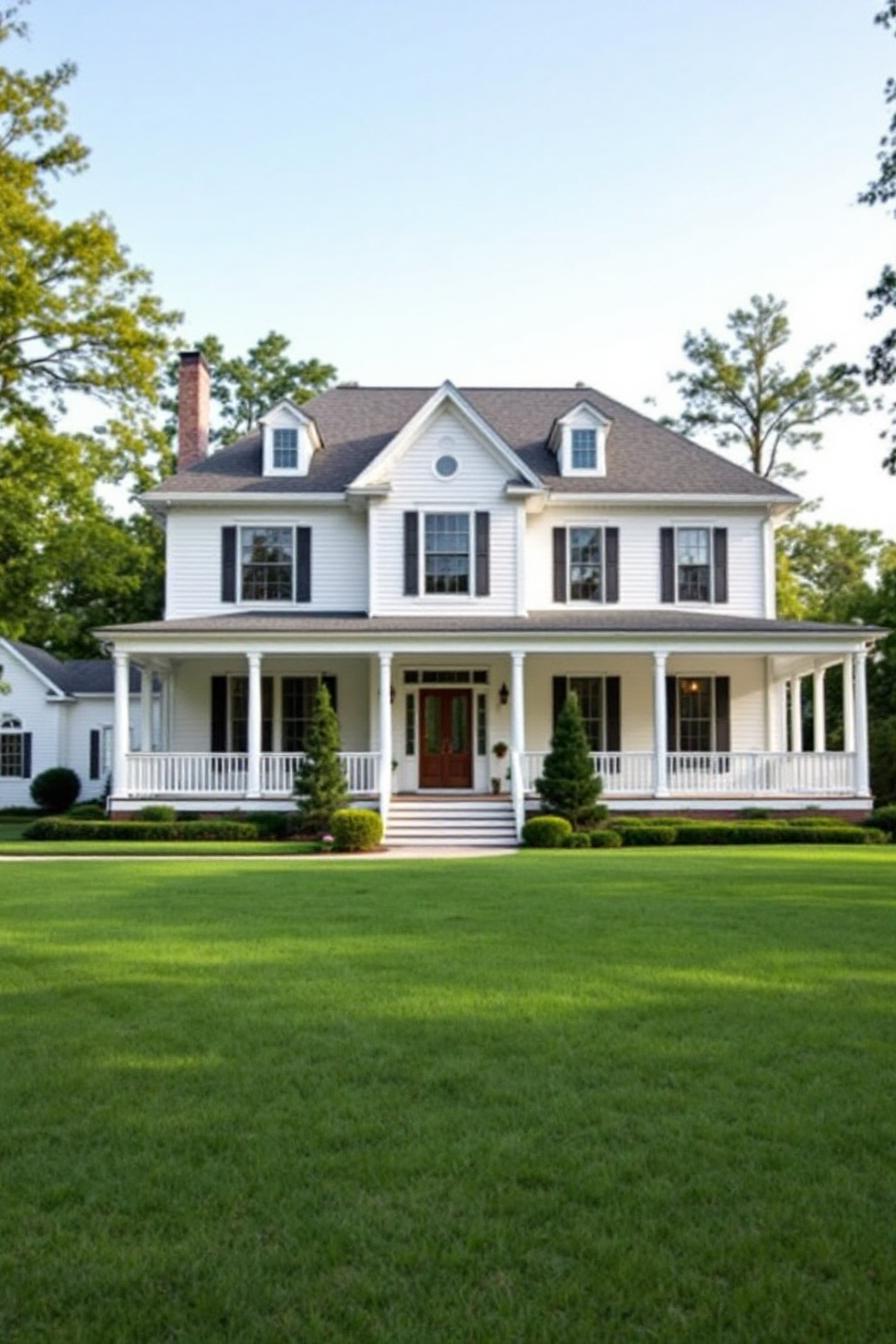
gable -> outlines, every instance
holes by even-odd
[[[385,464],[379,483],[388,486],[390,498],[410,500],[429,505],[481,502],[503,497],[509,481],[518,479],[506,460],[502,460],[453,407],[445,406],[436,412],[412,437],[399,455]]]

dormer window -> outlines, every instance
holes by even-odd
[[[273,433],[273,467],[279,470],[296,471],[298,466],[298,430],[290,428],[274,428]]]
[[[597,433],[595,429],[587,428],[573,428],[571,435],[572,461],[573,470],[596,471],[597,461]]]

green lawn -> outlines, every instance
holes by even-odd
[[[4,1344],[219,1344],[334,1344],[601,1344],[696,1341],[864,1344],[893,1339],[896,1326],[896,963],[896,850],[793,849],[579,852],[444,862],[0,865],[0,1338]]]

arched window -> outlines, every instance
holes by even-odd
[[[0,719],[0,778],[5,777],[21,778],[30,775],[30,734],[24,733],[21,719],[11,714],[4,714]]]

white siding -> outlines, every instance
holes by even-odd
[[[347,752],[368,750],[368,658],[301,658],[270,655],[262,659],[262,675],[278,678],[284,675],[335,675],[337,679],[338,714],[342,746]],[[208,752],[211,745],[211,676],[216,675],[247,675],[247,660],[235,654],[229,657],[185,661],[176,668],[173,687],[174,706],[170,750],[174,752]],[[275,688],[275,724],[278,719],[278,694]],[[275,735],[274,750],[278,750],[279,744]]]
[[[10,688],[10,694],[0,696],[0,716],[10,715],[20,720],[24,731],[32,733],[32,765],[31,778],[51,767],[69,764],[60,754],[61,715],[64,705],[47,703],[47,688],[28,667],[3,649],[0,654],[3,670],[2,679]],[[31,779],[0,777],[0,807],[33,806],[30,791]]]
[[[709,608],[721,613],[761,617],[766,615],[766,596],[764,583],[765,513],[757,510],[687,509],[640,510],[590,504],[555,505],[528,517],[526,548],[527,582],[527,606],[530,611],[566,608],[553,602],[552,528],[562,526],[586,525],[615,526],[619,528],[619,608],[654,609],[660,608],[660,528],[664,526],[725,526],[728,530],[728,602]],[[684,609],[707,610],[707,604],[677,604]],[[572,610],[586,608],[591,604],[571,603]]]
[[[372,614],[514,614],[516,607],[516,505],[505,498],[509,470],[453,411],[445,409],[430,422],[389,473],[391,488],[388,498],[372,507],[373,547],[377,562],[372,585]],[[490,596],[484,597],[461,595],[427,595],[422,591],[415,597],[404,596],[404,558],[403,515],[406,510],[424,512],[453,512],[483,510],[490,511]],[[449,480],[439,479],[432,465],[442,453],[451,453],[460,462],[457,474]],[[423,550],[421,521],[421,564]]]
[[[227,613],[248,609],[256,610],[265,605],[255,601],[244,603],[221,603],[221,528],[228,525],[307,526],[312,530],[312,581],[311,602],[295,605],[296,612],[367,610],[367,555],[366,518],[343,505],[292,508],[248,502],[237,512],[212,506],[177,506],[170,511],[167,521],[166,619]],[[278,610],[287,609],[288,604],[278,602],[269,604]]]

